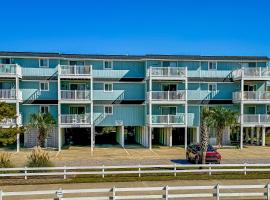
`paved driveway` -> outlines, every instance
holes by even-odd
[[[64,149],[59,153],[53,150],[48,150],[53,162],[58,166],[69,165],[116,165],[148,164],[155,164],[188,163],[185,159],[185,153],[184,148],[180,147],[156,147],[151,150],[144,148],[140,146],[126,146],[126,148],[122,148],[119,146],[110,146],[106,147],[102,146],[100,147],[96,147],[92,153],[91,152],[89,147],[72,147],[68,149]],[[222,149],[218,150],[222,156],[222,163],[242,163],[246,162],[253,163],[270,163],[270,147],[261,147],[249,146],[242,150],[238,149]],[[12,152],[12,159],[17,166],[24,166],[27,159],[27,155],[29,155],[30,151],[25,149],[18,153]]]

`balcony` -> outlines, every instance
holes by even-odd
[[[21,68],[19,65],[15,64],[0,64],[0,77],[11,78],[11,77],[15,77],[17,76],[21,78],[22,75]]]
[[[14,89],[1,89],[0,92],[0,101],[16,101],[18,99],[18,100],[22,100],[22,92],[20,91],[18,91],[18,97],[17,99],[16,96],[16,90]]]
[[[64,114],[60,115],[60,123],[62,127],[90,127],[91,125],[91,115],[89,114]]]
[[[11,126],[16,126],[17,124],[20,125],[22,124],[22,119],[20,114],[18,117],[19,118],[4,119],[0,122],[0,127],[7,128],[9,128]]]
[[[255,68],[248,68],[238,69],[234,71],[233,72],[233,78],[236,79],[241,79],[241,78],[249,80],[269,80],[270,78],[270,71],[268,67],[259,67]]]
[[[231,78],[232,76],[232,70],[189,70],[188,73],[188,77],[191,78],[216,78],[214,79],[219,78]]]
[[[157,126],[173,126],[171,127],[183,126],[185,123],[185,115],[183,114],[178,114],[174,115],[152,115],[152,125]],[[149,115],[148,118],[149,120]]]
[[[157,79],[157,80],[161,79],[166,80],[183,80],[185,79],[187,74],[186,72],[186,68],[170,67],[150,67],[152,68],[148,69],[148,73],[147,75],[153,79]]]
[[[244,114],[243,117],[243,122],[245,126],[263,125],[268,125],[269,127],[270,123],[270,115],[266,114]]]
[[[69,101],[73,102],[78,103],[78,101],[90,101],[91,99],[91,91],[89,90],[61,90],[61,99],[62,101],[66,101],[70,102]]]
[[[152,91],[147,93],[148,100],[150,101],[150,94],[151,96],[151,102],[154,103],[185,103],[186,91]]]
[[[270,92],[264,91],[244,91],[243,94],[243,98],[241,98],[241,92],[234,92],[233,95],[233,101],[236,102],[240,102],[242,100],[246,103],[269,103],[270,99]]]
[[[92,74],[92,66],[88,65],[60,65],[58,69],[59,76],[63,78],[85,78],[90,79]]]

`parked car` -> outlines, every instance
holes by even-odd
[[[195,162],[193,163],[197,164],[201,163],[201,156],[200,152],[201,146],[200,144],[192,144],[187,147],[186,155],[186,159],[191,162]],[[208,148],[206,154],[206,163],[213,163],[220,164],[221,160],[221,156],[217,151],[212,145],[208,145]]]

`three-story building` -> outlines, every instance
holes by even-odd
[[[181,145],[185,147],[190,143],[199,142],[200,113],[203,106],[222,106],[239,112],[239,127],[232,129],[227,129],[222,136],[224,145],[239,144],[242,148],[244,144],[265,145],[265,138],[270,126],[270,94],[267,89],[267,83],[270,79],[270,72],[268,67],[269,59],[263,56],[192,56],[170,55],[95,55],[21,52],[0,52],[0,100],[16,106],[17,115],[16,119],[6,119],[1,122],[2,128],[11,124],[18,125],[28,125],[31,113],[51,113],[57,122],[57,126],[52,130],[45,145],[60,149],[64,145],[88,145],[93,149],[96,145],[111,144],[118,144],[123,147],[130,144],[138,144],[152,149],[152,145],[164,145],[168,146]],[[37,145],[37,130],[33,129],[24,134],[21,138],[16,138],[26,147],[31,147]],[[210,129],[210,143],[215,145],[216,141],[215,131]]]

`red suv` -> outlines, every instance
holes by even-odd
[[[187,147],[186,155],[186,159],[191,162],[195,162],[193,163],[197,164],[201,163],[201,157],[200,153],[201,145],[199,144],[192,144]],[[221,156],[212,145],[208,145],[208,148],[206,154],[206,163],[213,163],[220,164],[221,160]]]

